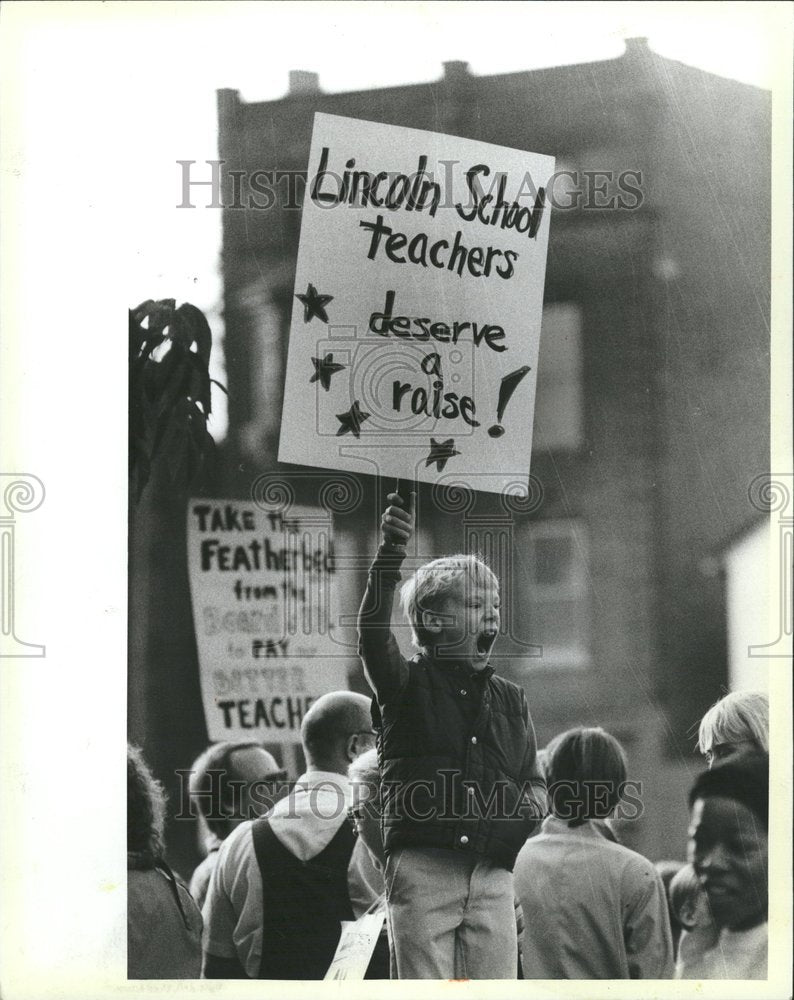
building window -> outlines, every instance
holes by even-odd
[[[521,631],[529,634],[521,636],[542,647],[542,656],[527,659],[528,668],[564,667],[580,668],[590,664],[590,613],[587,583],[588,578],[586,540],[582,524],[571,519],[532,522],[528,527],[528,544],[520,547],[525,555],[524,566],[516,566],[524,597],[522,619],[527,622]]]
[[[574,303],[555,303],[545,307],[543,312],[538,365],[538,373],[533,436],[535,448],[543,450],[575,450],[583,447],[583,416],[581,310]]]

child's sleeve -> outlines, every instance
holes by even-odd
[[[674,954],[666,895],[661,879],[648,865],[646,870],[636,873],[631,867],[624,876],[624,881],[628,881],[627,875],[631,875],[632,886],[623,914],[624,935],[631,979],[672,979],[674,972]]]
[[[533,724],[531,719],[525,694],[522,689],[522,714],[524,718],[527,734],[527,744],[521,771],[521,785],[524,798],[530,807],[528,811],[528,823],[530,827],[528,834],[534,832],[548,813],[548,805],[546,781],[537,759],[536,739]]]
[[[391,619],[395,588],[400,580],[400,569],[405,553],[385,542],[380,546],[368,574],[367,583],[358,618],[358,649],[367,679],[379,701],[383,703],[399,695],[408,679],[408,663],[402,655],[391,629]]]

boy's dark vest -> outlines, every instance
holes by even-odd
[[[409,662],[409,679],[399,698],[380,707],[373,698],[373,722],[379,734],[378,745],[383,794],[382,827],[387,853],[401,846],[443,847],[483,856],[512,871],[518,851],[538,821],[522,804],[522,783],[532,774],[543,780],[535,769],[535,739],[523,689],[493,674],[491,667],[478,676],[454,664],[440,666],[419,655]]]
[[[263,909],[262,920],[263,940],[259,979],[322,980],[334,955],[341,933],[341,921],[354,919],[348,893],[348,868],[356,838],[346,820],[326,848],[309,861],[301,861],[292,854],[273,833],[268,819],[262,817],[252,825],[253,842],[263,888]]]

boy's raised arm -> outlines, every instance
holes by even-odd
[[[415,494],[410,494],[409,507],[405,507],[402,498],[395,492],[388,495],[389,505],[384,512],[381,521],[381,542],[368,574],[367,584],[358,619],[359,651],[367,680],[381,702],[391,699],[400,693],[408,677],[408,664],[400,651],[391,629],[391,618],[395,589],[400,579],[400,568],[406,553],[406,546],[413,533]]]

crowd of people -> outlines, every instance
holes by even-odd
[[[498,580],[476,556],[448,556],[420,567],[399,593],[418,653],[404,658],[391,630],[392,606],[413,525],[413,504],[392,493],[382,520],[382,541],[369,573],[359,617],[359,650],[373,697],[342,690],[319,697],[303,718],[301,736],[307,770],[290,784],[272,756],[256,743],[223,743],[210,746],[192,768],[190,792],[201,814],[205,859],[194,872],[189,890],[164,862],[164,796],[137,749],[128,749],[129,978],[252,978],[302,980],[363,976],[370,979],[767,979],[768,699],[760,693],[734,692],[720,699],[702,719],[697,743],[706,765],[689,790],[688,860],[653,863],[624,844],[612,819],[626,794],[629,765],[619,740],[599,727],[570,729],[538,752],[524,689],[496,675],[488,660],[500,626]]]

